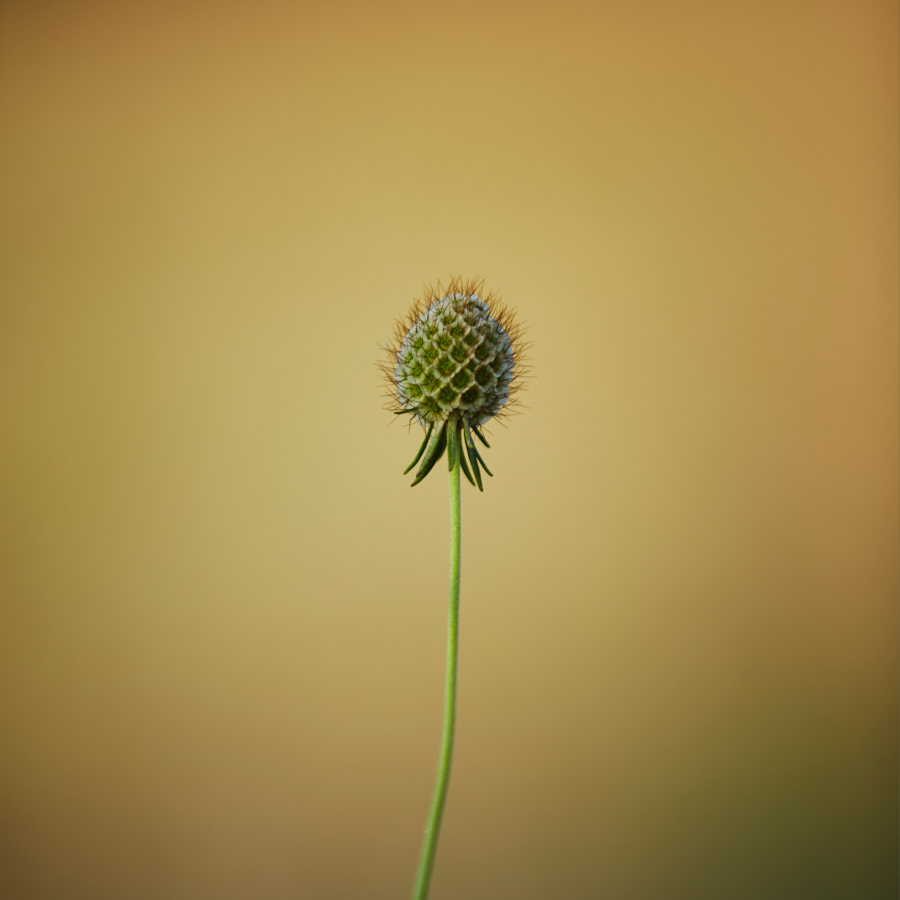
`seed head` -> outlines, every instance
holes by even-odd
[[[473,432],[485,447],[489,446],[480,427],[507,410],[521,372],[521,331],[510,312],[490,293],[485,294],[483,282],[453,279],[445,290],[439,285],[427,289],[423,300],[415,302],[405,322],[398,324],[393,344],[387,348],[391,359],[382,367],[390,385],[393,412],[409,415],[427,430],[422,445],[406,473],[421,460],[413,485],[420,483],[447,449],[450,469],[457,461],[470,482],[483,491],[481,468],[491,475],[474,443]]]

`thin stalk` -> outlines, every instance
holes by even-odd
[[[455,728],[456,706],[460,578],[461,542],[461,519],[460,468],[458,458],[450,473],[450,568],[448,629],[444,705],[444,715],[439,767],[429,816],[425,831],[412,900],[427,900],[437,847],[450,776]]]

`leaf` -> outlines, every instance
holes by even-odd
[[[478,457],[473,447],[467,443],[466,447],[477,484],[478,489],[483,492],[484,488],[478,463]]]
[[[436,430],[431,442],[425,452],[420,468],[417,473],[416,477],[410,486],[415,486],[425,478],[443,454],[447,444],[446,433],[446,421]]]
[[[455,421],[450,421],[447,426],[448,467],[451,472],[457,463],[460,456],[460,436],[458,428],[458,423]]]
[[[468,425],[466,423],[466,445],[468,452],[469,458],[472,463],[472,467],[477,473],[479,463],[488,475],[493,477],[491,470],[487,467],[472,438]],[[473,427],[473,430],[478,430]]]
[[[408,473],[414,467],[421,457],[425,450],[432,433],[434,427],[434,423],[430,423],[422,443],[415,457],[403,472],[404,475]]]
[[[459,460],[461,469],[468,479],[469,483],[482,489],[473,479],[472,474],[467,463],[465,453],[461,450],[459,454]]]

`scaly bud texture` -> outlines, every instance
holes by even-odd
[[[405,326],[398,328],[394,346],[390,348],[394,364],[386,368],[397,403],[396,413],[410,415],[426,429],[425,440],[406,473],[422,460],[413,484],[419,484],[447,449],[450,469],[459,459],[461,469],[471,483],[483,489],[481,469],[491,475],[474,443],[473,432],[484,446],[489,446],[480,429],[482,425],[502,412],[510,399],[516,376],[518,330],[509,311],[497,305],[491,295],[483,296],[483,283],[453,280],[447,289],[429,289],[424,302],[415,304]]]

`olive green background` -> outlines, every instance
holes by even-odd
[[[893,2],[756,3],[155,4],[5,3],[0,8],[0,706],[0,893],[12,900],[333,900],[406,897],[412,880],[438,752],[446,608],[447,496],[443,469],[412,491],[401,473],[420,441],[385,411],[376,362],[394,324],[427,282],[480,274],[526,323],[533,369],[518,415],[490,429],[493,478],[482,496],[465,485],[460,706],[457,753],[432,898],[887,900],[897,896],[898,290],[898,13]]]

